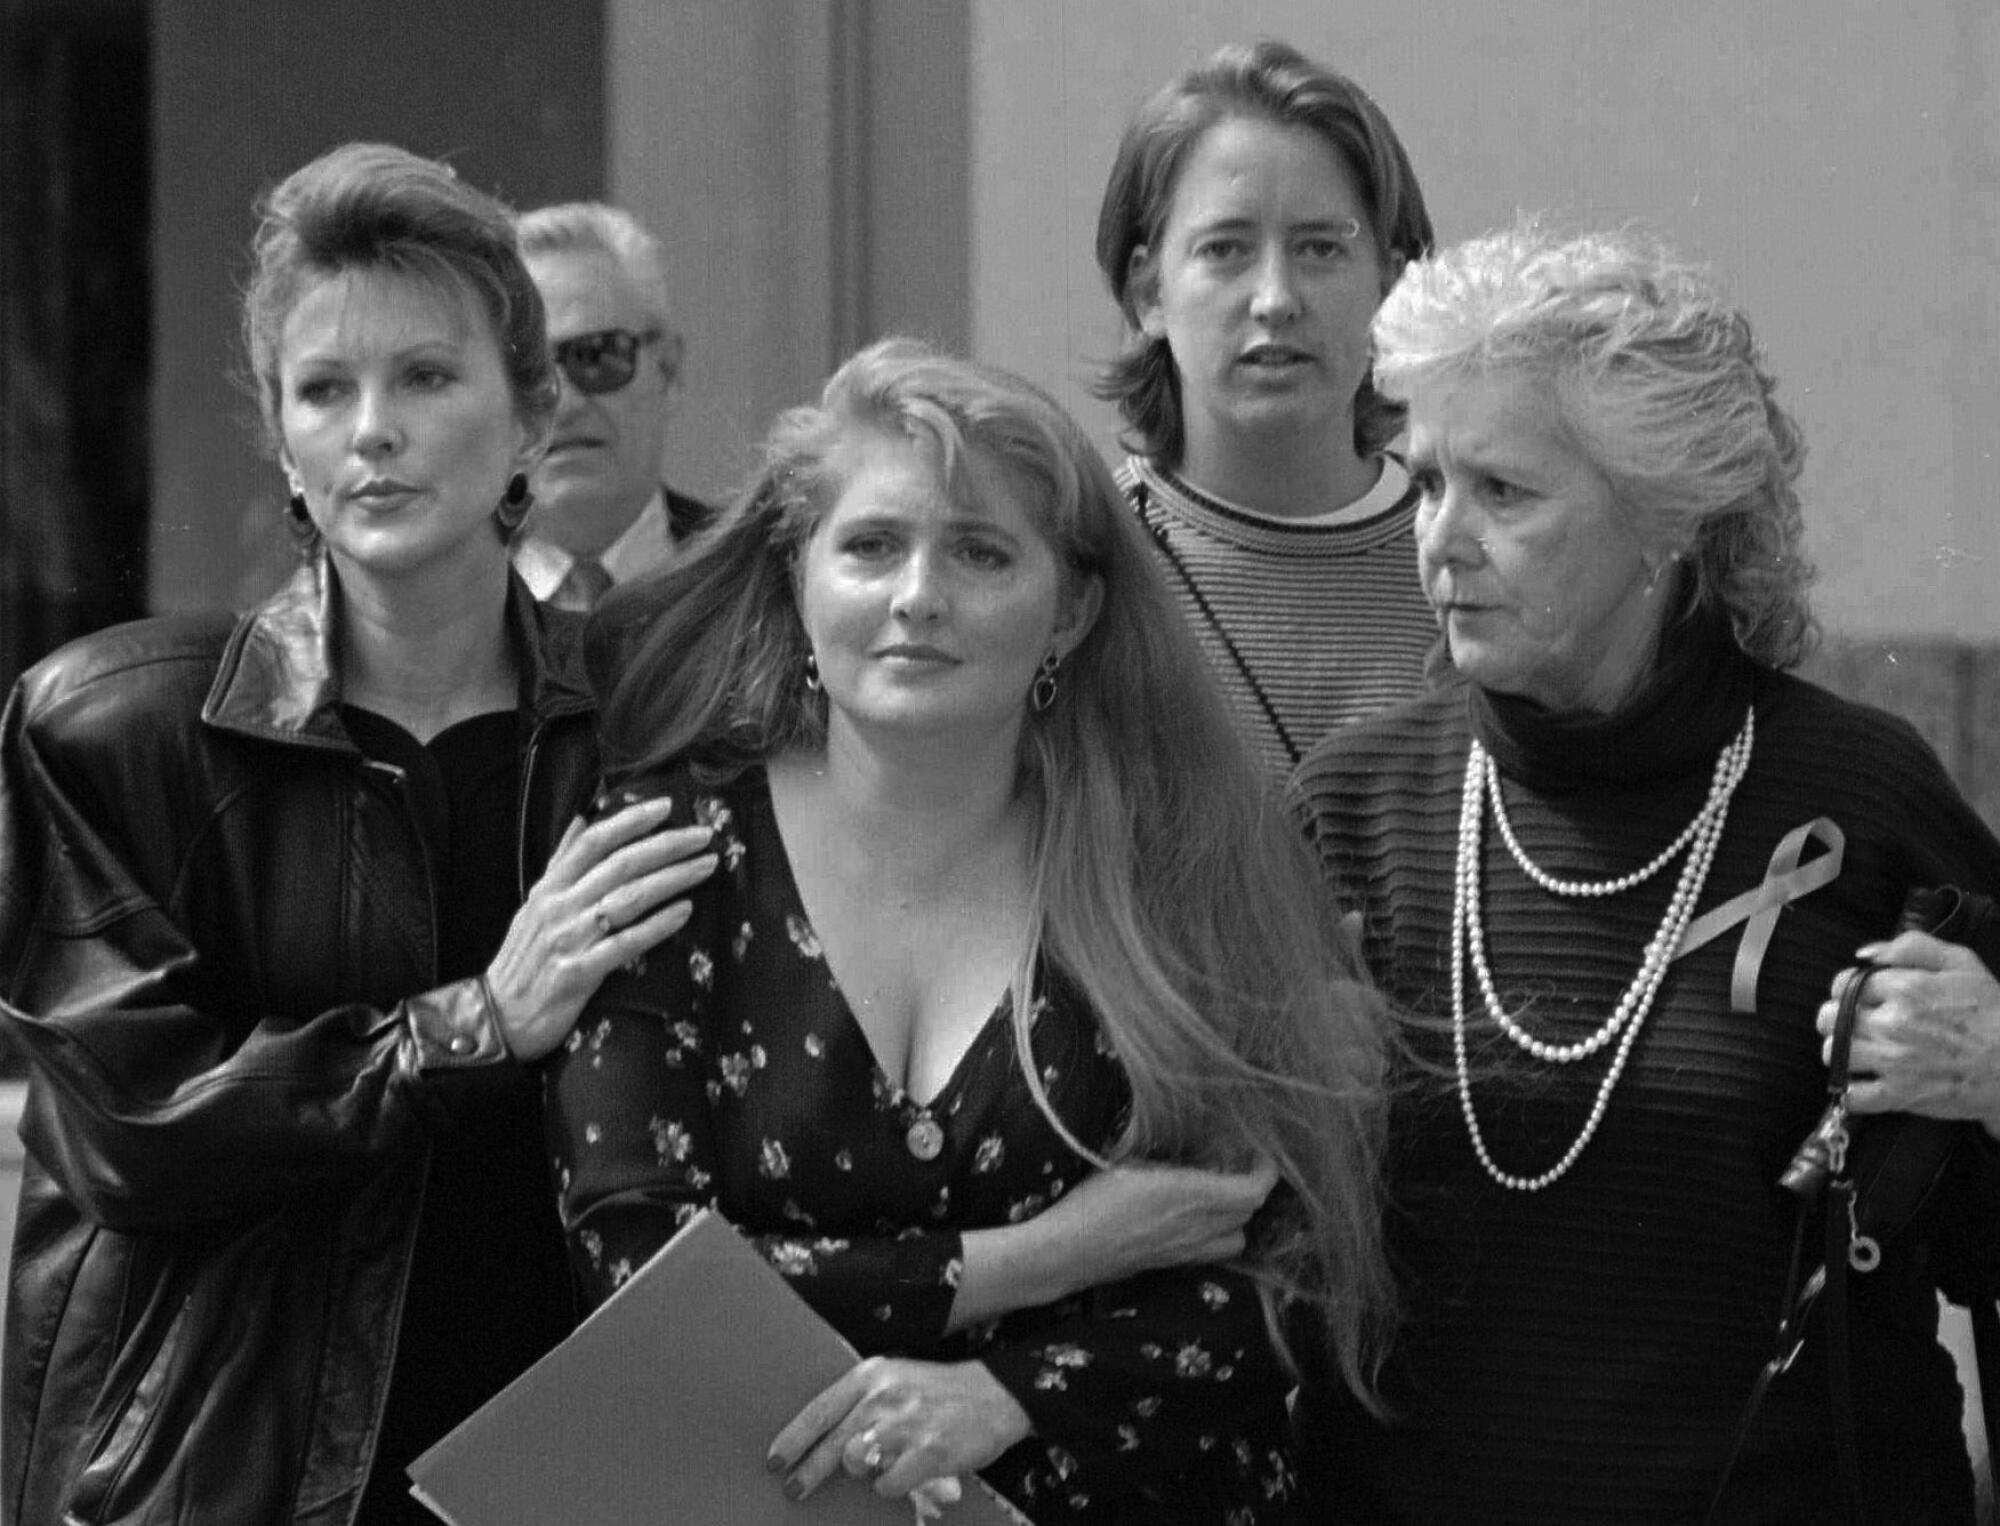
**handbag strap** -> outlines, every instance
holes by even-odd
[[[1770,1385],[1792,1366],[1803,1347],[1805,1318],[1823,1289],[1825,1276],[1823,1268],[1802,1284],[1800,1278],[1810,1213],[1802,1206],[1797,1222],[1773,1354],[1761,1367],[1741,1413],[1727,1458],[1719,1472],[1702,1525],[1712,1524]]]
[[[1862,1494],[1854,1413],[1847,1276],[1855,1249],[1855,1185],[1847,1170],[1844,1147],[1837,1153],[1825,1205],[1825,1271],[1828,1387],[1834,1440],[1846,1499],[1846,1518],[1851,1524],[1861,1521]],[[1830,1098],[1842,1108],[1850,1078],[1851,1046],[1859,1003],[1874,965],[1850,967],[1837,980],[1837,1007],[1829,1054],[1827,1089]]]
[[[1825,1259],[1820,1268],[1802,1279],[1805,1247],[1814,1201],[1801,1198],[1773,1351],[1753,1383],[1703,1519],[1703,1526],[1713,1522],[1770,1385],[1793,1365],[1804,1345],[1807,1319],[1823,1292],[1828,1298],[1828,1374],[1836,1442],[1850,1523],[1858,1522],[1861,1503],[1858,1455],[1853,1418],[1847,1320],[1846,1290],[1854,1188],[1846,1170],[1845,1094],[1849,1078],[1852,1035],[1860,999],[1872,966],[1856,966],[1843,971],[1837,982],[1837,1010],[1828,1065],[1827,1093],[1836,1115],[1829,1137],[1832,1177],[1825,1200]],[[1995,1326],[1995,1354],[2000,1358],[2000,1323]]]
[[[1848,1293],[1849,1252],[1851,1247],[1855,1192],[1853,1181],[1842,1175],[1829,1185],[1825,1216],[1825,1275],[1827,1376],[1834,1444],[1846,1501],[1845,1519],[1850,1523],[1860,1523],[1862,1498],[1856,1427],[1854,1419]]]

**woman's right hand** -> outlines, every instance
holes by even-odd
[[[1041,1211],[1016,1223],[964,1233],[963,1264],[945,1328],[952,1332],[1024,1308],[1044,1306],[1098,1285],[1170,1268],[1232,1261],[1245,1251],[1247,1225],[1279,1180],[1275,1164],[1264,1162],[1242,1173],[1164,1164],[1123,1164],[1095,1172]]]
[[[606,975],[649,951],[687,922],[692,910],[686,894],[713,872],[718,858],[707,850],[712,834],[705,824],[662,831],[673,803],[662,797],[635,803],[588,824],[581,818],[573,821],[511,925],[485,976],[497,1021],[510,1052],[522,1062],[540,1059],[561,1043]]]
[[[1072,1261],[1078,1289],[1177,1266],[1227,1262],[1244,1254],[1249,1219],[1261,1208],[1280,1177],[1275,1165],[1267,1160],[1242,1173],[1164,1164],[1123,1164],[1091,1174],[1040,1215],[1044,1230],[1073,1239]]]

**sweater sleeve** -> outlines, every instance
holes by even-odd
[[[1900,719],[1890,718],[1895,731],[1906,736],[1903,756],[1885,774],[1900,781],[1909,798],[1888,819],[1907,826],[1905,888],[1947,885],[1987,898],[2000,898],[2000,840],[1960,794],[1934,752]],[[1958,1144],[1939,1184],[1935,1205],[1927,1210],[1931,1254],[1938,1287],[1950,1301],[1965,1306],[1993,1297],[2000,1284],[2000,1144],[1977,1122],[1957,1126]],[[1983,909],[1959,937],[2000,979],[2000,912]]]

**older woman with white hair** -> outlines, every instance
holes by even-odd
[[[1964,1251],[1965,1193],[1989,1168],[1976,1147],[1868,1275],[1855,1275],[1844,1318],[1813,1310],[1796,1361],[1749,1407],[1800,1246],[1820,1245],[1777,1179],[1827,1101],[1818,1014],[1836,974],[1889,935],[1908,889],[1945,882],[1988,892],[2000,884],[2000,847],[1910,726],[1790,675],[1814,638],[1797,482],[1802,448],[1743,317],[1699,274],[1632,234],[1560,238],[1529,226],[1475,240],[1410,268],[1377,317],[1377,384],[1409,405],[1421,573],[1461,681],[1327,739],[1295,777],[1296,798],[1331,880],[1363,907],[1370,968],[1417,1018],[1413,1077],[1392,1130],[1392,1246],[1408,1281],[1408,1321],[1384,1383],[1393,1424],[1361,1418],[1328,1449],[1387,1518],[1429,1522],[1835,1521],[1968,1522],[1973,1499],[1952,1362],[1936,1343],[1936,1288]],[[1829,1377],[1829,1334],[1845,1337],[1860,1499],[1850,1499]],[[1991,1010],[2000,990],[1971,956],[1913,933],[1888,949],[1907,963],[1950,957]]]

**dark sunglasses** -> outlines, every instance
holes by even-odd
[[[614,328],[575,336],[555,344],[552,351],[554,362],[581,393],[596,395],[613,393],[629,385],[636,373],[638,355],[641,348],[662,338],[661,332],[653,329],[640,334],[625,329]]]

